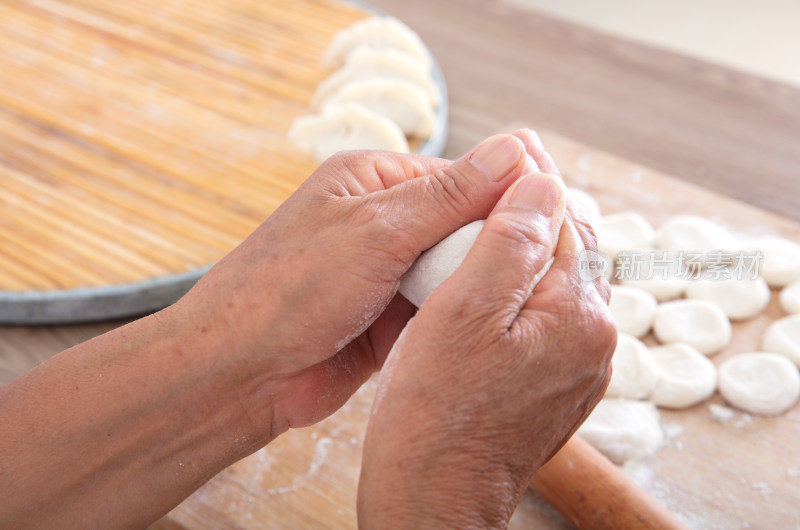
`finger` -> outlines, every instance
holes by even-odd
[[[508,190],[490,216],[472,248],[457,271],[433,293],[426,305],[435,311],[442,305],[491,314],[505,330],[509,327],[529,297],[533,278],[551,258],[555,250],[559,232],[565,216],[565,192],[562,184],[549,175],[535,174],[523,177]]]
[[[375,369],[381,369],[393,345],[408,322],[416,311],[416,307],[401,295],[396,295],[384,311],[368,329],[369,346],[374,357]]]
[[[508,187],[522,175],[527,157],[522,142],[512,135],[497,135],[486,140],[466,155],[449,166],[441,168],[429,175],[412,179],[370,196],[385,219],[393,228],[392,238],[398,247],[394,250],[400,255],[407,250],[410,256],[408,266],[419,253],[437,243],[456,230],[472,221],[485,218]]]
[[[553,159],[545,149],[539,136],[535,131],[528,129],[520,129],[513,134],[524,143],[527,153],[542,172],[560,176],[560,172]],[[597,243],[595,231],[576,201],[568,195],[567,202],[567,216],[575,226],[586,250],[597,252]],[[595,280],[594,284],[603,299],[607,302],[610,296],[610,287],[606,279],[601,277]]]

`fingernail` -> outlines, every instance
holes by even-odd
[[[474,152],[470,155],[469,160],[477,169],[496,182],[506,177],[518,164],[523,151],[523,144],[517,139],[509,135],[500,135],[488,139],[478,146]]]
[[[539,174],[541,175],[531,175],[523,177],[516,183],[509,201],[510,205],[536,210],[544,216],[550,217],[554,214],[564,200],[564,192],[562,188],[555,180],[548,176]]]

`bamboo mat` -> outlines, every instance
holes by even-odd
[[[111,2],[106,0],[0,0],[0,292],[53,291],[127,284],[206,267],[236,246],[314,170],[317,164],[284,140],[293,118],[309,112],[308,103],[318,82],[326,76],[319,61],[334,32],[366,16],[366,12],[346,3],[318,0],[192,0]]]

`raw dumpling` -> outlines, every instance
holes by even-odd
[[[295,120],[288,134],[289,140],[299,148],[313,154],[316,161],[321,162],[338,151],[354,149],[374,149],[408,153],[409,146],[403,131],[390,119],[358,104],[346,104],[348,105],[329,106],[319,115],[304,116]]]
[[[670,345],[651,348],[649,352],[654,363],[657,367],[658,380],[648,399],[659,406],[680,409],[692,406],[705,400],[714,393],[717,383],[717,375],[715,365],[700,352],[685,343],[676,343]]]
[[[656,298],[651,294],[643,290],[631,287],[616,285],[612,285],[609,308],[620,333],[626,333],[641,338],[648,334],[651,328],[658,304]]]
[[[395,49],[403,51],[417,58],[429,69],[432,64],[431,56],[419,36],[407,26],[394,17],[382,16],[376,16],[359,21],[335,34],[323,58],[323,66],[328,69],[336,69],[346,62],[348,55],[355,49],[363,46],[378,50]]]
[[[654,454],[663,443],[663,432],[659,424],[659,415],[653,403],[621,399],[602,399],[578,431],[583,438],[615,463],[622,464],[630,460],[642,459]]]
[[[484,225],[486,221],[480,220],[471,223],[461,228],[421,255],[403,277],[399,287],[399,292],[416,306],[420,307],[426,298],[460,266]]]
[[[760,276],[754,279],[740,279],[730,278],[717,280],[711,279],[703,279],[690,282],[686,292],[687,298],[708,300],[720,307],[731,320],[741,320],[751,318],[762,312],[767,306],[770,300],[770,290],[766,282]]]
[[[378,79],[369,79],[350,82],[340,88],[333,94],[327,97],[323,106],[323,111],[330,106],[351,103],[358,103],[381,115],[385,116],[397,124],[406,135],[422,138],[428,138],[433,134],[435,127],[435,112],[425,91],[417,85],[406,80]]]
[[[719,369],[719,392],[727,402],[741,409],[755,414],[774,415],[787,411],[796,403],[800,392],[800,376],[796,367],[786,358],[777,354],[756,352],[738,355],[724,362]]]
[[[483,219],[466,225],[450,235],[420,255],[401,280],[398,291],[417,307],[421,307],[426,298],[460,266],[470,249],[473,245],[485,223]],[[552,257],[533,278],[530,287],[531,292],[548,271],[554,262]]]
[[[350,54],[345,65],[320,83],[312,100],[312,106],[319,107],[324,104],[325,99],[349,82],[376,78],[387,79],[399,79],[408,81],[417,85],[425,91],[432,106],[437,107],[441,101],[441,97],[428,66],[417,58],[404,51],[392,49],[384,50],[376,50],[364,47],[359,47]]]
[[[732,332],[730,322],[727,317],[719,307],[712,303],[704,300],[678,300],[661,304],[656,313],[653,327],[656,338],[663,344],[669,344],[683,342],[708,355],[719,351],[729,343],[732,337]]]
[[[631,399],[643,399],[649,397],[659,379],[657,368],[646,345],[634,337],[624,333],[619,333],[617,345],[612,358],[612,376],[605,395],[609,397],[619,397]]]

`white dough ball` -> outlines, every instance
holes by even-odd
[[[771,287],[782,287],[800,280],[800,245],[781,237],[775,236],[767,236],[756,240],[752,245],[755,250],[761,252],[763,256],[763,260],[760,265],[759,273]]]
[[[588,193],[580,189],[570,187],[568,190],[569,195],[573,198],[589,223],[595,226],[601,217],[601,212],[598,202]]]
[[[679,298],[685,291],[689,284],[689,280],[686,280],[674,277],[670,277],[664,278],[656,276],[648,279],[620,279],[622,285],[642,290],[649,293],[655,297],[658,302],[665,302]]]
[[[664,439],[663,432],[659,424],[659,415],[654,405],[647,402],[612,398],[614,399],[602,399],[595,409],[578,431],[579,435],[614,462],[620,465],[630,460],[643,459],[654,454],[662,444]]]
[[[628,286],[612,285],[609,306],[610,311],[616,323],[619,332],[629,334],[640,339],[648,334],[652,326],[658,303],[653,295],[643,290]]]
[[[416,306],[420,307],[426,298],[460,266],[484,225],[486,221],[480,220],[471,223],[461,228],[421,255],[403,277],[399,287],[399,292]]]
[[[342,86],[335,92],[327,96],[322,106],[323,112],[331,106],[337,106],[350,103],[358,103],[381,115],[385,116],[397,124],[406,135],[422,138],[428,138],[434,133],[436,117],[434,109],[426,92],[416,84],[402,79],[393,79],[373,78],[352,81]]]
[[[774,321],[767,329],[762,340],[762,349],[765,351],[783,355],[800,367],[800,315],[792,315]]]
[[[741,247],[736,237],[723,227],[705,218],[687,215],[679,215],[669,219],[662,225],[657,238],[657,247],[671,252],[690,251],[698,251],[704,253],[717,250],[735,251]]]
[[[394,49],[376,50],[365,47],[359,47],[350,53],[344,66],[332,74],[318,85],[312,101],[313,106],[318,107],[322,105],[327,98],[349,82],[376,78],[387,79],[399,79],[408,81],[417,85],[425,91],[432,106],[436,107],[440,104],[441,96],[428,66],[418,58],[406,52]]]
[[[732,405],[751,413],[763,415],[777,415],[790,409],[797,401],[800,394],[800,375],[796,367],[785,357],[771,353],[756,352],[738,355],[724,362],[719,369],[719,391],[723,398]]]
[[[704,355],[687,344],[681,343],[677,343],[664,346],[651,348],[650,353],[657,368],[658,380],[649,398],[655,404],[664,407],[679,409],[690,407],[705,400],[714,393],[717,383],[717,373],[714,364]]]
[[[683,342],[693,347],[707,355],[717,352],[729,344],[732,336],[730,321],[720,308],[713,303],[703,300],[679,300],[661,304],[656,313],[653,327],[656,338],[663,344],[669,344]]]
[[[597,237],[598,251],[615,259],[619,253],[625,250],[633,251],[652,247],[655,239],[655,231],[645,218],[634,212],[624,212],[601,217],[595,227]]]
[[[654,363],[646,345],[633,336],[623,333],[619,333],[616,347],[612,359],[612,376],[605,394],[608,397],[618,397],[632,399],[644,399],[650,395],[658,380],[657,368]]]
[[[788,285],[781,290],[779,297],[780,307],[786,312],[790,314],[800,314],[800,280]]]
[[[730,278],[717,280],[709,279],[702,279],[690,282],[686,292],[686,298],[706,300],[715,304],[732,320],[741,320],[751,318],[763,312],[770,300],[770,290],[766,282],[760,277],[753,279],[738,279]]]
[[[461,264],[476,240],[485,223],[483,219],[464,226],[423,253],[418,258],[402,278],[398,290],[401,294],[416,306],[420,307],[427,297],[453,273]],[[550,259],[533,278],[529,288],[531,293],[554,263],[554,257]]]
[[[323,67],[330,69],[338,68],[344,63],[351,52],[360,47],[367,47],[378,51],[394,49],[403,51],[417,58],[429,69],[432,65],[432,59],[422,40],[414,31],[394,17],[384,16],[375,16],[357,22],[348,27],[341,30],[334,35],[323,57]]]
[[[289,130],[288,139],[301,150],[311,153],[317,162],[321,162],[339,151],[357,149],[377,149],[405,153],[409,153],[409,146],[403,131],[391,120],[371,110],[356,104],[328,107],[321,115],[304,116],[296,119]]]

